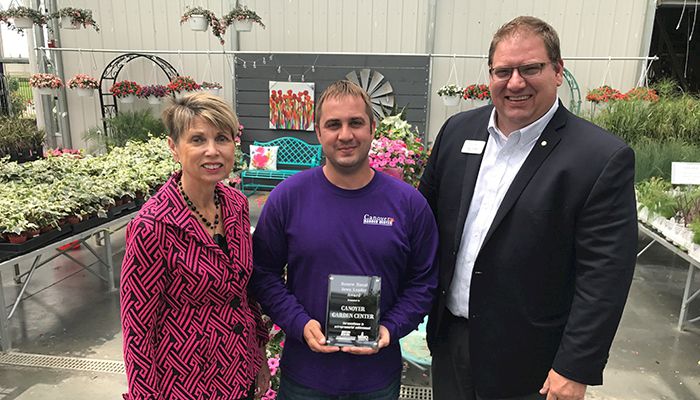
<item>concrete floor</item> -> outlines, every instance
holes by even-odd
[[[611,353],[603,386],[590,388],[586,398],[604,400],[660,399],[679,400],[700,399],[700,322],[680,333],[676,327],[688,265],[658,245],[654,245],[639,260],[626,310]],[[93,360],[121,360],[121,341],[118,292],[109,290],[104,283],[66,258],[61,258],[43,267],[35,274],[27,292],[31,297],[22,302],[11,322],[14,352],[85,358]],[[90,372],[51,368],[24,367],[0,364],[0,400],[67,399],[73,400],[119,398],[126,387],[126,378],[120,373]],[[14,284],[12,269],[1,270],[7,304],[11,304],[20,287]],[[403,382],[410,386],[426,384],[430,380],[426,374],[414,368],[408,368]],[[251,198],[251,219],[256,221],[265,198],[258,195]],[[75,250],[74,257],[92,261],[92,256],[86,250]],[[123,247],[123,233],[112,236],[115,248]],[[690,317],[700,315],[700,299],[690,309]],[[700,274],[696,274],[695,287],[700,287]],[[122,254],[118,254],[114,260],[119,266]],[[640,246],[648,240],[642,238]]]

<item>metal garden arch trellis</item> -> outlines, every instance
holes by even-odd
[[[176,69],[169,63],[165,60],[155,55],[150,54],[132,53],[126,53],[117,57],[108,64],[103,71],[100,81],[99,92],[103,129],[106,134],[107,128],[106,118],[115,117],[118,111],[118,107],[116,99],[112,94],[108,92],[109,88],[115,83],[120,72],[129,62],[142,57],[152,61],[156,65],[164,72],[169,80],[171,80],[179,75]]]

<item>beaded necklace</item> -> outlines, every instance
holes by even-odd
[[[216,211],[213,223],[208,221],[197,209],[196,207],[184,191],[181,179],[178,183],[178,187],[180,192],[188,207],[192,212],[196,214],[205,226],[213,231],[215,231],[219,223],[219,208],[220,202],[218,194],[216,190],[214,192],[214,200]]]

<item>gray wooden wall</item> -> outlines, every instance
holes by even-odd
[[[283,136],[297,137],[309,143],[318,143],[315,133],[310,131],[277,130],[269,128],[269,110],[268,95],[269,81],[287,81],[292,74],[291,82],[301,82],[301,75],[304,74],[304,82],[315,82],[315,101],[319,98],[323,90],[333,81],[345,79],[346,74],[366,68],[379,71],[392,86],[395,98],[395,103],[399,108],[406,107],[406,115],[409,122],[417,128],[421,134],[425,133],[427,109],[429,70],[429,56],[419,56],[331,55],[299,54],[274,54],[271,61],[268,56],[257,53],[238,54],[235,69],[236,111],[242,123],[245,127],[242,139],[244,152],[248,151],[248,145],[254,141],[266,141]],[[264,56],[266,63],[261,62]],[[242,67],[245,60],[246,68]]]

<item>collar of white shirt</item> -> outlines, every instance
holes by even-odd
[[[530,124],[518,130],[512,132],[509,136],[505,136],[496,124],[496,107],[493,108],[490,117],[487,129],[489,133],[495,140],[501,146],[511,138],[517,138],[518,144],[524,146],[531,143],[539,138],[539,137],[553,117],[559,105],[559,99],[557,98],[552,106],[542,117]]]

